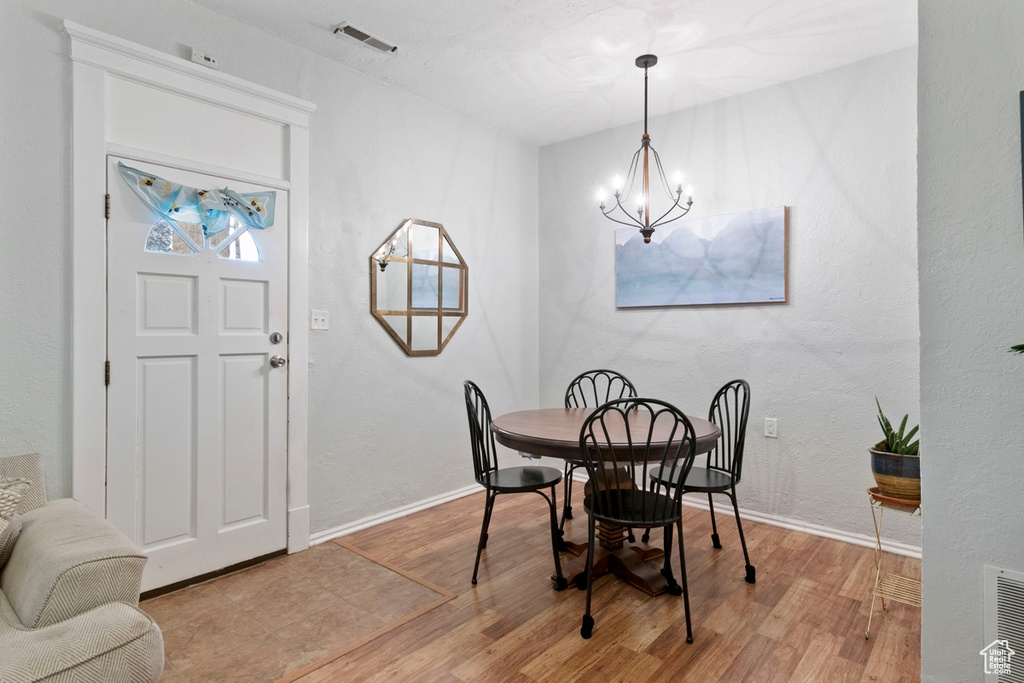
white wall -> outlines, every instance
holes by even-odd
[[[593,191],[625,168],[643,133],[640,123],[541,148],[540,160],[540,396],[544,405],[560,403],[566,384],[576,373],[592,367],[611,367],[629,376],[642,394],[665,398],[691,414],[703,415],[718,386],[737,377],[748,379],[752,388],[752,405],[740,506],[850,532],[874,535],[865,489],[872,484],[867,448],[881,438],[875,418],[875,395],[890,414],[918,416],[918,338],[916,220],[916,49],[909,48],[810,77],[650,120],[649,133],[669,172],[679,163],[696,189],[693,217],[782,205],[789,206],[789,299],[788,304],[616,310],[614,298],[614,225],[600,215]],[[921,528],[913,519],[887,521],[886,537],[919,545]],[[763,419],[778,417],[778,440],[763,437]],[[642,74],[637,70],[638,114],[642,105]],[[659,92],[652,72],[651,97],[667,96]],[[656,68],[682,68],[663,59]]]
[[[0,354],[9,361],[0,376],[0,456],[34,450],[44,453],[50,496],[70,495],[70,124],[70,65],[60,23],[66,19],[184,58],[192,45],[217,55],[223,71],[318,104],[311,121],[310,305],[330,311],[331,330],[311,333],[309,480],[313,532],[453,490],[472,482],[461,381],[474,377],[498,409],[537,404],[537,151],[502,134],[182,0],[116,1],[41,0],[0,3],[0,141],[0,200],[4,205],[0,257]],[[368,258],[381,241],[409,216],[443,222],[470,267],[470,315],[440,358],[408,359],[369,314]]]
[[[919,261],[920,267],[922,448],[928,454],[922,461],[923,495],[927,505],[923,538],[924,593],[922,647],[924,681],[981,681],[983,637],[983,565],[991,565],[1024,572],[1024,478],[1022,400],[1024,357],[1006,353],[1009,346],[1024,342],[1024,237],[1022,229],[1019,92],[1024,88],[1024,5],[1015,2],[963,3],[952,0],[934,0],[920,3],[919,112]],[[1018,654],[1011,662],[1014,671],[1024,667],[1024,643],[1010,643]]]

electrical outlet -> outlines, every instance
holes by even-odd
[[[217,59],[211,54],[192,48],[191,53],[191,61],[208,67],[219,71],[219,64]]]
[[[764,433],[766,438],[777,438],[777,418],[765,418],[765,428]]]
[[[328,330],[329,326],[328,311],[311,309],[310,328],[312,330]]]

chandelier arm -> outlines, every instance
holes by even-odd
[[[666,223],[670,223],[675,220],[678,220],[690,212],[690,207],[689,203],[684,210],[683,205],[679,203],[683,198],[682,194],[676,195],[676,200],[670,208],[650,224],[651,228]],[[682,209],[683,212],[674,218],[672,218],[663,222],[663,219],[677,209]]]
[[[619,200],[616,200],[616,205],[608,210],[607,212],[603,211],[602,212],[606,217],[618,223],[632,227],[638,227],[643,228],[644,224],[636,218],[623,206]],[[629,223],[610,217],[616,207],[632,222]]]
[[[642,150],[642,146],[633,156],[631,163],[625,177],[623,184],[623,188],[621,192],[621,196],[627,198],[632,194],[632,190],[635,183],[636,175],[638,168],[639,156]]]
[[[680,215],[656,224],[652,224],[651,228],[659,227],[675,221],[680,219],[686,216],[689,211],[689,206]]]
[[[603,212],[603,215],[610,220],[619,224],[632,228],[639,227],[643,227],[643,224],[638,221],[630,215],[631,214],[626,213],[627,217],[629,217],[632,222],[626,222],[618,219],[611,216],[610,212]]]
[[[660,156],[652,145],[650,149],[653,153],[655,160],[657,170],[663,187],[667,194],[670,198],[677,193],[672,190],[668,182],[667,174],[665,172],[660,159]]]

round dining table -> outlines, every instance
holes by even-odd
[[[543,456],[576,461],[580,460],[579,440],[581,427],[594,408],[555,408],[519,411],[502,415],[493,419],[491,428],[497,442],[511,449],[534,456]],[[664,557],[662,549],[642,543],[625,547],[626,529],[622,526],[598,523],[597,535],[599,548],[595,554],[593,578],[611,572],[638,588],[652,595],[658,595],[667,591],[667,582],[660,572],[660,568],[649,563]],[[694,428],[696,454],[705,453],[713,449],[721,435],[720,427],[704,419],[687,416]],[[586,574],[585,557],[581,557],[565,571],[571,585],[585,589]],[[578,556],[586,552],[587,545],[565,541],[566,548]],[[620,434],[612,434],[613,442],[627,442],[624,428]],[[645,486],[647,482],[635,482],[640,486]],[[655,431],[654,443],[659,439]]]

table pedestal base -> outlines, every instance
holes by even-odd
[[[595,557],[592,575],[594,580],[608,573],[612,573],[653,597],[668,592],[668,581],[660,574],[665,551],[660,548],[643,545],[634,545],[624,548],[625,527],[598,522],[596,532],[599,544]],[[563,568],[563,574],[567,577],[569,586],[575,586],[581,589],[586,589],[586,560],[587,544],[580,544],[564,541],[568,551],[578,556]]]

